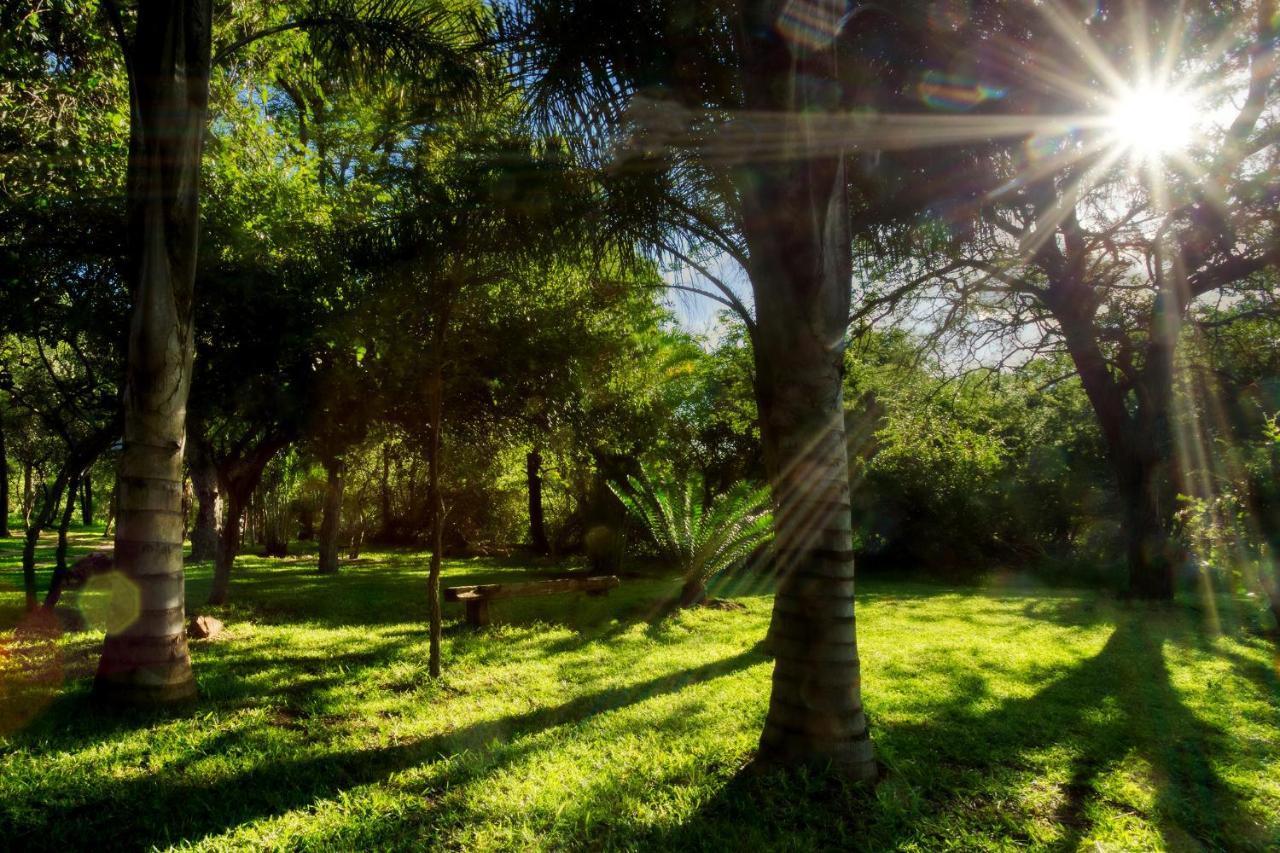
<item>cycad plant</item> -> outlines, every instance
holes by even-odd
[[[611,483],[610,487],[634,519],[648,534],[661,557],[678,566],[684,577],[680,606],[689,607],[705,599],[707,585],[714,577],[744,560],[773,534],[768,490],[739,483],[727,492],[708,501],[701,483],[693,478],[681,477],[656,482],[643,468],[640,475],[628,477],[625,486]]]

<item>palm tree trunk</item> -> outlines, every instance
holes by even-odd
[[[685,608],[694,607],[706,599],[706,586],[700,577],[690,577],[685,580],[682,586],[680,597],[680,607]]]
[[[344,486],[344,462],[339,459],[326,459],[325,464],[327,480],[322,519],[319,535],[319,572],[323,574],[337,574],[339,569],[338,546]]]
[[[852,259],[844,156],[812,153],[806,136],[804,92],[781,84],[797,71],[785,44],[755,39],[747,44],[744,77],[749,108],[791,115],[792,157],[740,169],[737,182],[757,317],[753,338],[756,367],[756,393],[767,470],[773,495],[778,586],[768,638],[775,662],[770,702],[756,762],[763,767],[811,765],[833,768],[852,780],[873,781],[878,772],[862,703],[854,614],[854,575],[849,484],[842,392],[843,356],[849,311]],[[815,54],[806,59],[805,75],[831,75],[834,57]]]
[[[138,617],[107,635],[95,683],[95,694],[111,702],[153,704],[192,698],[196,691],[185,634],[183,555],[181,504],[182,462],[193,351],[192,306],[199,223],[198,194],[210,75],[212,12],[211,0],[189,0],[183,3],[143,0],[138,4],[135,33],[126,58],[131,87],[131,136],[126,196],[133,310],[127,350],[122,451],[119,468],[115,567],[130,582],[116,585],[117,594],[137,599],[113,602],[120,609],[137,606]]]

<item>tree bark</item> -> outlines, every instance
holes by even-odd
[[[22,558],[22,568],[26,611],[31,612],[38,608],[38,594],[35,564],[35,553],[41,533],[52,521],[62,504],[62,496],[71,478],[70,470],[74,462],[69,460],[59,472],[53,485],[45,491],[45,497],[38,510],[33,509],[28,515]]]
[[[23,483],[22,512],[24,527],[29,525],[34,503],[33,478],[33,467],[31,461],[25,461],[23,465]]]
[[[232,567],[240,549],[241,529],[247,504],[247,497],[231,489],[225,498],[226,514],[223,520],[221,534],[216,551],[213,582],[208,600],[209,605],[224,605],[228,599]]]
[[[190,537],[192,545],[190,559],[194,562],[208,561],[216,557],[219,538],[219,523],[222,513],[222,502],[219,494],[216,469],[206,450],[201,448],[198,442],[192,444],[191,479],[197,505],[195,521]]]
[[[545,555],[550,552],[550,545],[546,531],[542,495],[542,479],[540,473],[542,458],[540,453],[536,448],[528,452],[526,459],[526,472],[527,478],[531,544],[536,554]]]
[[[384,442],[381,449],[381,481],[380,486],[381,532],[384,537],[390,534],[391,528],[390,460],[390,448],[388,442]]]
[[[115,585],[119,595],[136,596],[137,618],[107,633],[94,687],[97,696],[112,703],[153,705],[192,698],[196,691],[185,634],[183,555],[181,504],[182,462],[193,353],[192,305],[199,224],[198,195],[210,76],[212,9],[211,0],[189,0],[183,3],[142,0],[137,7],[136,30],[126,53],[130,82],[131,131],[126,197],[133,310],[127,349],[122,452],[119,464],[117,524],[115,547],[116,568],[129,582]],[[121,599],[112,603],[117,609],[136,605]]]
[[[68,532],[75,508],[80,484],[78,477],[73,476],[68,484],[66,501],[58,529],[58,539],[55,556],[55,574],[65,574],[67,566]]]
[[[429,627],[429,676],[437,679],[441,673],[442,618],[440,584],[445,513],[440,486],[441,443],[443,423],[443,362],[447,325],[449,321],[449,296],[445,293],[443,308],[438,312],[433,333],[433,349],[434,363],[432,372],[429,415],[431,427],[429,438],[428,459],[429,468],[428,501],[431,511],[432,552],[429,566],[428,585]]]
[[[1156,333],[1145,351],[1145,365],[1130,378],[1135,403],[1129,406],[1127,389],[1116,380],[1097,341],[1098,332],[1089,314],[1082,311],[1082,296],[1065,289],[1061,306],[1053,306],[1071,357],[1102,432],[1121,502],[1128,572],[1127,595],[1146,600],[1172,600],[1176,562],[1172,536],[1173,520],[1176,509],[1167,480],[1171,445],[1169,430],[1172,388],[1173,332]]]
[[[706,586],[700,577],[686,578],[682,586],[680,597],[680,607],[685,608],[694,607],[706,599]]]
[[[756,363],[756,392],[766,466],[773,494],[777,587],[768,640],[775,662],[770,700],[757,758],[758,766],[827,766],[855,781],[873,781],[878,773],[862,701],[854,615],[854,574],[849,483],[842,392],[843,361],[853,265],[844,155],[811,150],[805,122],[807,92],[835,76],[833,51],[797,54],[773,36],[748,36],[744,45],[744,91],[747,109],[787,116],[790,155],[777,161],[743,166],[735,173],[757,318],[752,337]],[[775,4],[763,3],[752,8],[766,32],[771,32]]]
[[[320,533],[318,571],[323,574],[337,574],[339,569],[338,549],[344,486],[345,463],[339,459],[326,459],[325,464],[327,479]]]
[[[82,478],[80,497],[81,521],[84,526],[92,526],[94,517],[94,501],[93,496],[91,471],[86,471]]]
[[[11,536],[11,532],[9,524],[9,479],[7,449],[3,421],[0,416],[0,538],[7,538]]]
[[[266,467],[277,452],[288,444],[287,440],[277,436],[260,439],[243,457],[220,460],[217,470],[219,490],[224,499],[226,510],[215,558],[213,583],[208,601],[211,606],[225,604],[228,599],[231,571],[242,545],[242,529],[246,511],[249,515],[249,528],[254,524],[254,496]]]

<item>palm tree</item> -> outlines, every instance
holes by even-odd
[[[196,693],[185,636],[181,495],[187,402],[192,376],[193,343],[192,314],[199,223],[198,192],[212,66],[259,40],[292,30],[306,31],[312,36],[312,49],[340,67],[366,74],[398,67],[457,90],[465,88],[478,72],[469,55],[474,20],[431,0],[311,0],[290,8],[277,23],[235,38],[213,54],[213,0],[138,0],[131,27],[127,9],[113,0],[101,5],[123,53],[129,80],[131,125],[126,203],[132,313],[128,341],[115,555],[119,571],[129,580],[117,605],[139,615],[105,640],[94,692],[112,703],[151,704],[188,699]]]
[[[515,54],[537,117],[580,140],[587,156],[604,160],[618,137],[637,131],[610,173],[613,188],[643,192],[642,206],[661,221],[637,236],[654,250],[694,266],[717,290],[708,295],[741,315],[753,343],[757,405],[772,499],[778,583],[770,634],[776,660],[769,708],[756,762],[763,766],[809,764],[834,767],[853,780],[871,780],[877,772],[861,699],[853,601],[854,571],[841,376],[851,294],[852,234],[844,136],[822,129],[824,116],[859,105],[854,96],[895,88],[884,80],[893,70],[882,58],[860,65],[863,81],[842,76],[849,59],[844,3],[765,0],[696,4],[666,0],[620,4],[612,0],[520,0],[504,6],[503,35]],[[699,247],[734,260],[748,273],[754,298],[754,313],[696,257]]]
[[[643,469],[639,477],[628,477],[624,487],[610,482],[610,488],[650,537],[660,556],[679,568],[684,578],[680,601],[682,608],[700,603],[706,596],[706,585],[720,573],[742,562],[772,537],[772,521],[767,488],[754,488],[744,483],[713,499],[706,497],[702,485],[691,478],[680,478],[657,484]]]

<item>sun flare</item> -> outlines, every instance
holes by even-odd
[[[1126,91],[1112,101],[1107,113],[1107,128],[1117,144],[1126,149],[1137,159],[1145,161],[1159,159],[1184,150],[1192,143],[1197,116],[1195,99],[1187,92],[1174,87],[1148,84],[1135,87]]]

